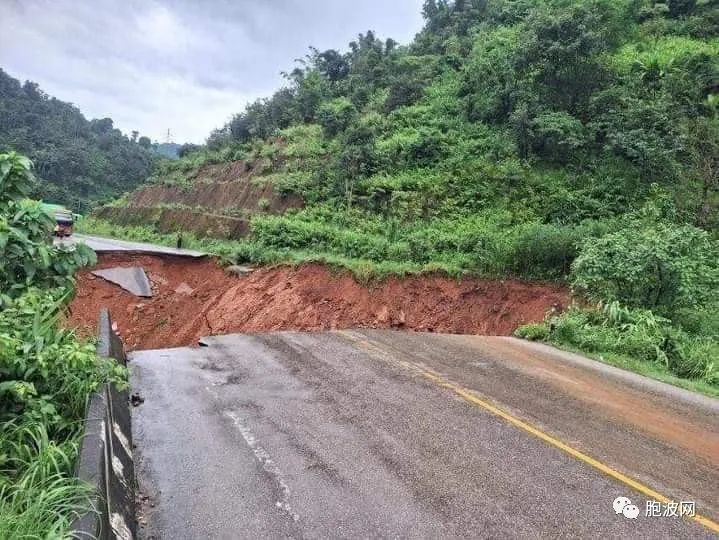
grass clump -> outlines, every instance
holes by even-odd
[[[585,353],[602,361],[680,386],[714,396],[719,396],[719,340],[717,335],[701,335],[686,331],[671,320],[657,316],[650,310],[625,307],[614,301],[613,303],[590,308],[573,307],[563,314],[551,316],[545,323],[521,326],[515,333],[518,337],[539,341],[544,341],[572,350]]]

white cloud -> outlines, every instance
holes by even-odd
[[[137,29],[137,36],[142,44],[163,52],[169,52],[178,51],[185,52],[193,41],[188,31],[167,7],[155,3],[146,11],[138,13],[135,17]]]
[[[92,2],[65,0],[4,0],[0,25],[0,66],[14,77],[36,81],[47,93],[76,104],[87,117],[111,117],[123,132],[135,130],[161,141],[169,127],[177,142],[202,142],[212,129],[220,126],[233,114],[240,111],[248,101],[268,95],[282,83],[279,71],[291,69],[294,58],[304,56],[309,45],[324,48],[343,48],[359,33],[373,28],[381,36],[389,36],[406,43],[421,26],[421,0],[368,0],[361,2],[330,0],[297,1],[283,0],[217,0],[198,2],[190,0],[96,0]]]

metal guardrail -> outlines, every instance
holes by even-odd
[[[128,390],[119,390],[109,382],[91,396],[87,410],[85,426],[76,473],[81,480],[95,486],[94,505],[95,509],[77,518],[70,529],[72,537],[80,539],[92,538],[130,540],[136,538],[135,499],[135,478],[132,451],[131,420]],[[126,365],[126,358],[120,338],[113,330],[109,312],[105,308],[100,312],[97,351],[99,357],[108,358]]]

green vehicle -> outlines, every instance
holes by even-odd
[[[51,216],[55,221],[55,225],[53,235],[59,237],[68,237],[72,235],[75,221],[75,214],[66,208],[60,205],[43,203],[43,208],[47,214]]]

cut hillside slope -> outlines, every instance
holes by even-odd
[[[97,209],[93,215],[116,224],[126,226],[149,226],[162,233],[190,232],[198,236],[225,239],[237,239],[249,234],[249,217],[257,213],[280,214],[291,208],[303,208],[303,199],[298,195],[277,193],[272,183],[261,177],[268,164],[265,160],[248,161],[238,160],[222,164],[207,164],[191,169],[178,178],[169,174],[155,178],[155,183],[144,186],[129,195],[121,202]]]
[[[295,267],[282,266],[258,269],[243,278],[230,276],[212,260],[192,260],[170,257],[117,254],[100,255],[97,268],[143,266],[152,284],[154,295],[151,299],[142,299],[92,274],[89,269],[78,274],[78,293],[72,304],[68,325],[92,334],[99,308],[109,307],[129,350],[192,345],[202,336],[231,333],[282,330],[324,330],[350,328],[387,328],[467,334],[508,335],[519,325],[542,320],[547,312],[561,310],[568,305],[569,292],[560,285],[512,280],[496,281],[473,279],[456,280],[435,275],[399,279],[392,278],[372,286],[361,285],[346,272],[333,273],[325,266],[311,264]]]
[[[94,216],[117,225],[126,226],[150,226],[158,232],[164,234],[184,232],[191,232],[198,236],[224,239],[228,239],[244,237],[249,232],[249,221],[245,219],[207,212],[193,208],[157,206],[137,207],[119,207],[110,206],[100,208],[94,212]]]
[[[285,195],[276,193],[272,184],[261,177],[263,165],[243,160],[220,164],[210,164],[199,167],[197,171],[186,176],[186,183],[175,185],[161,183],[142,187],[129,196],[127,207],[145,207],[163,204],[174,204],[212,209],[214,212],[263,211],[280,214],[290,208],[299,208],[303,206],[302,198],[297,195]]]

